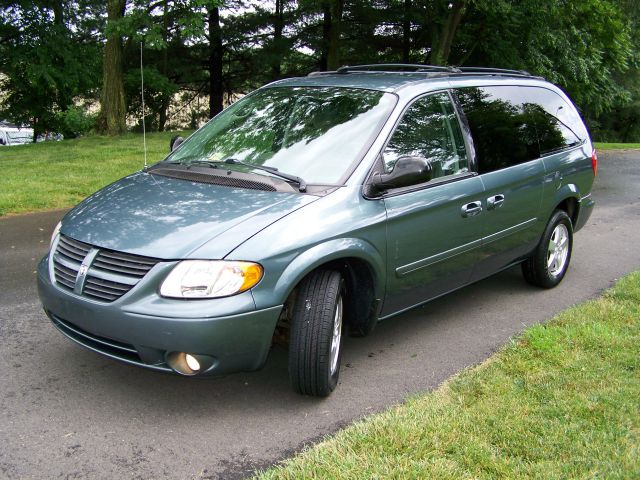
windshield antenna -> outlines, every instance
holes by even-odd
[[[140,45],[140,61],[141,83],[141,90],[142,112],[143,140],[144,156],[144,166],[143,171],[147,171],[148,168],[147,161],[146,132],[145,117],[144,85],[143,62],[143,44],[141,40]]]

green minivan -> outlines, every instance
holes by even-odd
[[[570,262],[574,233],[586,223],[594,207],[591,191],[598,161],[587,130],[572,102],[558,87],[522,71],[393,64],[347,67],[271,83],[237,101],[185,140],[172,141],[172,152],[162,161],[111,184],[87,198],[66,215],[53,233],[50,250],[38,267],[39,295],[47,316],[61,333],[80,345],[114,359],[158,371],[203,376],[258,369],[264,364],[275,337],[288,340],[290,383],[298,393],[326,397],[337,386],[344,335],[366,336],[376,323],[519,263],[527,282],[549,289],[562,281]]]

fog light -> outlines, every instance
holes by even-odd
[[[170,368],[176,372],[183,375],[191,376],[206,372],[212,369],[217,363],[216,358],[207,355],[193,354],[182,352],[168,352],[166,355],[166,361]]]
[[[200,370],[200,364],[197,359],[193,356],[189,354],[185,354],[186,363],[191,370],[196,371],[196,372]]]

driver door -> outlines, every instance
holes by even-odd
[[[421,156],[431,163],[432,178],[424,183],[388,191],[383,197],[387,213],[387,292],[381,316],[391,315],[443,294],[469,282],[474,265],[477,261],[482,240],[483,206],[483,184],[471,167],[459,119],[448,92],[438,92],[416,99],[405,112],[382,155],[385,173],[392,171],[397,160],[403,156]]]

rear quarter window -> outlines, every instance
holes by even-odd
[[[588,136],[586,128],[574,107],[568,103],[556,93],[548,89],[537,87],[524,87],[527,91],[527,100],[535,116],[535,121],[538,134],[541,155],[545,155],[581,144]]]

